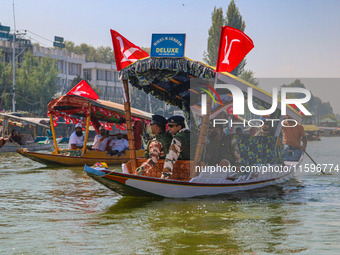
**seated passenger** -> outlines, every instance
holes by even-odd
[[[17,134],[16,130],[14,128],[11,133],[11,136],[9,137],[9,141],[12,142],[19,144],[21,144],[21,136]]]
[[[112,139],[109,145],[108,149],[108,153],[111,155],[116,155],[121,156],[122,152],[129,149],[129,144],[127,140],[123,138],[123,133],[122,135],[121,131],[118,131],[117,136],[117,138]]]
[[[94,143],[92,147],[92,149],[101,151],[105,151],[106,149],[107,143],[109,138],[109,134],[106,131],[104,126],[102,126],[98,129],[100,130],[100,134],[97,134],[94,139]]]
[[[148,142],[145,152],[145,158],[149,159],[136,169],[136,172],[140,175],[148,171],[157,163],[160,158],[165,158],[165,156],[168,152],[169,148],[172,138],[170,134],[166,133],[166,128],[167,120],[163,116],[157,115],[152,115],[152,121],[150,125],[152,134],[154,135],[154,138]]]
[[[272,134],[271,122],[266,120],[265,119],[263,126],[260,128],[259,129],[255,134],[255,136],[271,136]]]
[[[79,123],[78,122],[75,126],[75,132],[72,133],[69,139],[69,149],[81,149],[83,148],[84,140],[84,136],[82,130],[82,125]]]
[[[168,154],[166,156],[162,176],[161,178],[166,179],[170,177],[173,171],[173,167],[178,159],[185,160],[190,160],[190,131],[185,128],[184,118],[181,116],[173,116],[168,119],[168,125],[170,132],[173,137],[169,150]]]
[[[211,133],[209,136],[209,140],[206,147],[205,159],[205,163],[212,165],[220,164],[221,160],[226,160],[230,162],[233,162],[233,154],[231,150],[231,142],[232,136],[230,135],[226,135],[223,131],[223,126],[221,125],[216,125],[216,127],[211,127]]]

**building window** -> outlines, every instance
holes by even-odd
[[[114,81],[118,81],[118,72],[114,71]]]
[[[114,75],[112,71],[106,71],[106,81],[114,81]]]
[[[81,74],[81,65],[79,64],[71,63],[67,64],[69,65],[69,75],[80,76]]]
[[[100,80],[105,81],[105,71],[103,70],[97,70],[97,80]]]
[[[63,73],[64,73],[64,64],[62,60],[58,60],[57,64],[58,68],[59,71]]]

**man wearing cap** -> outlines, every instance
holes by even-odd
[[[81,149],[83,148],[84,140],[84,136],[82,130],[82,125],[79,123],[78,122],[75,126],[75,132],[72,133],[69,140],[69,149]]]
[[[98,150],[101,151],[105,151],[106,149],[107,144],[109,137],[108,133],[106,131],[104,126],[100,126],[99,130],[100,132],[100,133],[96,135],[94,139],[94,143],[92,147],[92,149]]]
[[[173,116],[168,119],[168,125],[170,132],[173,137],[171,143],[168,154],[166,156],[162,175],[161,179],[162,178],[166,179],[170,177],[173,171],[173,167],[175,163],[178,159],[183,160],[190,160],[190,131],[185,128],[184,118],[181,116]]]
[[[149,159],[136,169],[137,174],[141,175],[144,171],[147,172],[157,163],[160,158],[164,158],[168,152],[169,148],[172,138],[169,134],[166,133],[166,128],[167,120],[163,116],[157,115],[152,115],[152,121],[150,125],[151,131],[154,136],[152,140],[148,142],[145,153],[144,157]]]
[[[129,149],[129,144],[127,140],[123,138],[123,135],[121,131],[119,130],[118,129],[117,138],[112,139],[108,147],[108,153],[111,155],[116,155],[121,156],[122,152],[128,149]]]

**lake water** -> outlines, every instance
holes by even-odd
[[[81,167],[71,167],[50,168],[22,157],[16,153],[0,154],[0,254],[158,254],[162,253],[167,254],[340,254],[340,173],[335,172],[331,175],[322,175],[315,173],[297,173],[295,178],[281,187],[271,187],[245,193],[198,199],[166,199],[158,200],[146,198],[121,197],[87,177]],[[307,150],[317,163],[331,164],[340,164],[340,138],[324,138],[319,142],[309,142]],[[303,163],[310,164],[310,160],[306,157]]]

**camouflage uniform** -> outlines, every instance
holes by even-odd
[[[190,131],[187,129],[182,128],[177,134],[174,135],[174,136],[171,143],[168,154],[166,155],[163,172],[163,176],[165,177],[169,177],[172,173],[174,164],[175,164],[178,159],[183,160],[190,160]]]
[[[142,169],[142,170],[147,172],[157,163],[160,158],[163,159],[168,152],[171,141],[171,137],[169,134],[159,133],[159,134],[155,136],[152,140],[148,142],[144,157],[149,159],[141,165]]]

